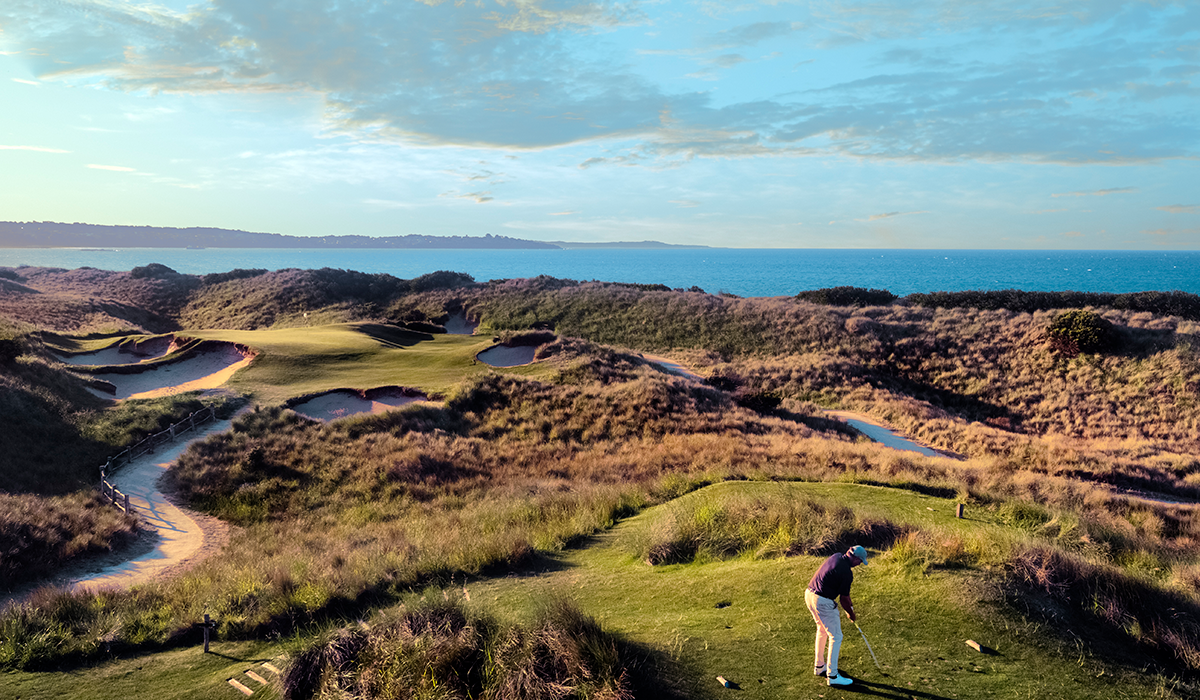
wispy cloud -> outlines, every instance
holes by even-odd
[[[893,212],[871,215],[865,219],[857,219],[857,221],[873,221],[903,216],[932,213],[927,210],[922,210],[920,211],[898,212]]]
[[[85,167],[92,169],[121,172],[136,172],[135,168],[132,168],[121,166],[94,164],[89,164]]]
[[[495,200],[490,191],[481,191],[477,192],[462,193],[452,192],[442,193],[440,196],[465,199],[470,199],[478,203],[485,203]]]
[[[43,147],[31,146],[0,145],[0,150],[15,150],[62,154],[71,153],[71,151],[60,149]]]
[[[580,213],[580,212],[576,210],[574,211],[568,211],[554,212],[547,214],[550,216],[569,216],[574,215]]]
[[[700,206],[700,202],[694,200],[686,199],[682,199],[678,200],[669,200],[671,204],[675,204],[682,208],[692,208]]]
[[[1186,205],[1177,204],[1158,207],[1156,209],[1163,211],[1180,214],[1185,213],[1200,213],[1200,205]]]
[[[1037,215],[1070,211],[1069,209],[1061,208],[1056,209],[1048,209],[1033,211],[1029,213]]]
[[[12,78],[12,81],[17,83],[34,86],[40,86],[41,82],[24,79],[16,78]]]
[[[1104,196],[1115,194],[1129,193],[1137,190],[1137,187],[1123,187],[1119,188],[1112,188],[1089,191],[1078,191],[1062,193],[1055,193],[1051,195],[1053,198],[1067,197]]]
[[[1085,235],[1079,231],[1068,231],[1061,234],[1062,236],[1067,237],[1082,237]]]

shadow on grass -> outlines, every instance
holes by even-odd
[[[401,348],[410,347],[424,341],[433,340],[434,336],[429,333],[417,332],[405,329],[398,326],[373,323],[363,323],[354,326],[354,330],[367,336],[388,347],[395,348]]]
[[[949,696],[935,694],[917,690],[912,688],[890,685],[874,682],[869,682],[856,679],[852,685],[841,687],[841,690],[867,696],[872,696],[884,698],[895,698],[899,700],[923,699],[930,700],[952,700]]]

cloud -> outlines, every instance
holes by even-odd
[[[1136,191],[1137,187],[1122,187],[1118,188],[1112,188],[1089,191],[1078,191],[1062,193],[1055,193],[1050,196],[1055,198],[1066,197],[1101,196],[1105,196],[1113,194],[1117,194],[1128,193]]]
[[[1057,209],[1052,209],[1038,210],[1029,213],[1036,215],[1052,213],[1058,213],[1062,212],[1071,211],[1068,209],[1061,208]]]
[[[1068,231],[1061,234],[1062,236],[1067,237],[1082,237],[1085,235],[1078,231]]]
[[[85,167],[92,169],[121,172],[137,172],[134,168],[119,166],[93,164],[89,164]]]
[[[576,210],[572,211],[566,211],[549,213],[548,216],[569,216],[574,215],[580,213],[579,211]]]
[[[1200,205],[1186,205],[1176,204],[1166,206],[1156,207],[1156,209],[1173,213],[1200,213]]]
[[[700,202],[694,200],[684,199],[678,200],[669,200],[669,202],[676,205],[681,208],[692,208],[700,206]]]
[[[625,27],[643,37],[642,24],[667,22],[658,5],[608,0],[480,0],[473,2],[334,3],[327,0],[204,0],[184,11],[108,0],[6,0],[0,12],[5,39],[42,78],[125,91],[304,93],[321,98],[325,133],[364,140],[501,149],[543,149],[608,140],[634,141],[633,152],[671,164],[689,159],[837,154],[857,158],[951,162],[967,159],[1070,163],[1137,163],[1200,156],[1200,127],[1194,119],[1196,95],[1185,70],[1157,74],[1167,35],[1192,36],[1196,16],[1181,5],[1102,0],[1049,5],[1033,0],[935,0],[924,4],[890,0],[823,0],[787,6],[788,21],[754,22],[703,35],[691,46],[666,50],[726,69],[749,60],[735,49],[786,38],[789,49],[839,51],[847,46],[867,53],[823,56],[822,65],[874,66],[816,75],[786,95],[776,86],[729,103],[723,95],[682,88],[677,81],[657,82],[633,64],[617,33]],[[871,62],[895,48],[894,40],[927,37],[935,40],[900,63]],[[715,80],[714,71],[700,71],[693,77]],[[1172,53],[1172,64],[1190,58]]]
[[[0,145],[0,150],[17,150],[60,154],[71,153],[71,151],[61,149],[32,146],[24,146]]]
[[[495,200],[490,191],[478,191],[480,192],[460,193],[455,193],[451,192],[445,193],[439,196],[446,197],[451,197],[465,199],[470,199],[481,204]]]
[[[857,221],[873,221],[901,216],[932,213],[927,210],[922,210],[924,211],[893,212],[871,215],[866,219],[857,219]]]
[[[40,86],[41,84],[40,82],[17,78],[10,79],[14,82],[27,85],[36,86]]]

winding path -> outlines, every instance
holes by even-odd
[[[111,588],[124,588],[147,582],[168,572],[180,569],[220,549],[228,541],[228,526],[220,520],[178,507],[160,488],[160,481],[170,467],[190,444],[213,434],[229,430],[232,423],[231,419],[210,423],[189,434],[189,438],[138,458],[116,472],[110,479],[122,492],[129,494],[131,507],[145,525],[157,534],[157,543],[151,550],[119,563],[103,562],[101,567],[92,566],[90,570],[70,572],[63,584],[75,590]]]

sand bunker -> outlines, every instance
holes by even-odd
[[[95,366],[127,365],[144,362],[162,357],[177,348],[172,337],[159,337],[136,343],[122,343],[94,352],[63,356],[60,361],[70,365]]]
[[[537,347],[533,346],[517,346],[513,347],[498,345],[481,352],[476,356],[479,361],[494,367],[514,367],[529,364],[534,361]]]
[[[377,414],[415,402],[427,400],[426,396],[398,387],[381,387],[363,392],[347,389],[338,389],[293,403],[289,402],[289,407],[298,413],[320,421],[330,421],[353,415],[365,413]]]
[[[473,335],[479,325],[478,321],[473,322],[468,320],[465,315],[460,313],[447,320],[444,326],[448,334]]]
[[[249,365],[254,355],[231,344],[223,344],[215,349],[204,351],[176,362],[148,367],[142,371],[128,374],[104,372],[97,372],[92,375],[115,386],[115,395],[92,390],[95,394],[104,398],[132,399],[154,398],[192,391],[211,389],[221,386],[239,370]]]

